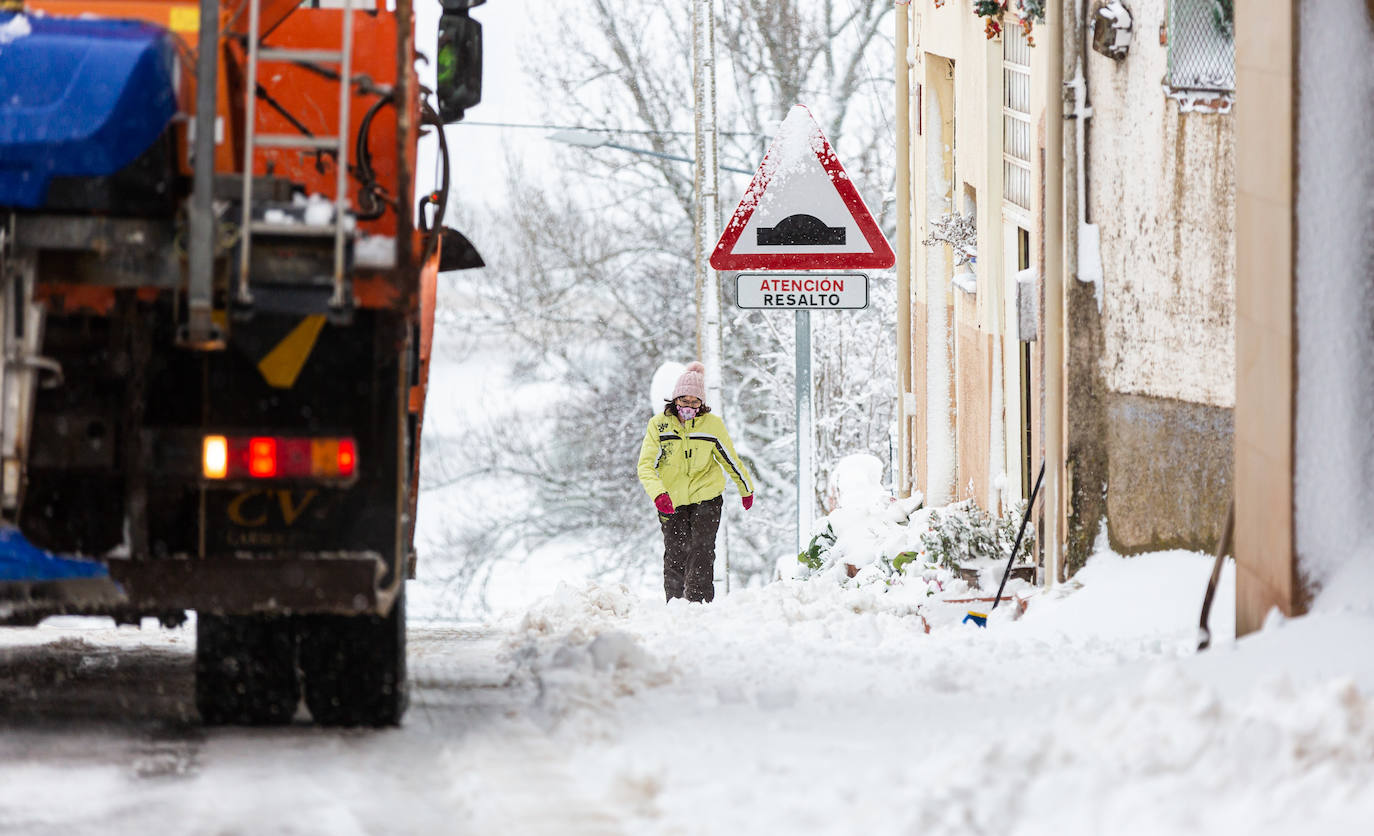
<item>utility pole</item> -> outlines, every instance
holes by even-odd
[[[697,304],[697,353],[706,367],[706,402],[718,408],[722,406],[722,390],[720,384],[723,368],[721,344],[721,311],[719,277],[709,264],[710,254],[719,235],[718,181],[719,177],[716,78],[714,40],[714,0],[694,0],[693,11],[694,167],[694,244],[695,296]],[[728,524],[722,519],[716,548],[723,556],[725,591],[729,592]]]
[[[894,491],[901,497],[909,497],[915,482],[910,468],[912,439],[909,431],[908,394],[911,390],[911,284],[911,195],[910,86],[911,68],[908,55],[910,37],[909,0],[896,0],[896,47],[895,51],[896,107],[897,299],[897,305],[898,455],[897,477]]]
[[[720,405],[721,346],[721,315],[719,277],[709,264],[709,256],[719,234],[717,134],[714,47],[714,0],[693,0],[693,64],[695,169],[694,244],[695,294],[697,305],[697,353],[707,368],[707,403]]]
[[[1064,431],[1065,407],[1064,291],[1063,142],[1064,100],[1063,39],[1065,33],[1061,11],[1068,4],[1059,4],[1046,19],[1047,74],[1046,79],[1045,202],[1044,278],[1045,312],[1044,380],[1045,416],[1043,429],[1046,461],[1046,500],[1044,508],[1046,537],[1044,547],[1044,587],[1051,588],[1058,580],[1063,568],[1065,506]]]

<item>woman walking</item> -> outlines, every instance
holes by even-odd
[[[664,583],[666,599],[685,597],[690,601],[711,602],[714,596],[715,539],[721,518],[725,473],[736,483],[745,510],[751,509],[754,489],[746,468],[737,455],[723,421],[705,404],[704,365],[695,361],[686,367],[663,411],[650,420],[639,456],[638,477],[658,511],[664,542]]]

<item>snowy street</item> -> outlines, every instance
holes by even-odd
[[[1271,627],[1237,644],[1227,632],[1234,579],[1228,566],[1213,623],[1223,628],[1209,653],[1194,653],[1197,607],[1211,563],[1207,556],[1173,551],[1141,560],[1100,553],[1059,598],[1033,597],[1023,619],[999,608],[985,631],[959,622],[967,605],[928,603],[929,635],[910,601],[814,578],[735,593],[706,607],[638,598],[619,586],[562,589],[524,613],[487,626],[415,621],[410,632],[411,709],[399,731],[340,731],[310,727],[303,713],[286,729],[203,729],[197,724],[191,695],[193,630],[112,629],[107,622],[56,619],[35,630],[0,631],[0,833],[137,833],[165,827],[183,833],[1278,833],[1366,821],[1373,812],[1374,662],[1341,650],[1374,642],[1374,619],[1331,612]]]

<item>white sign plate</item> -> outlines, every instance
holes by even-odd
[[[863,309],[868,306],[868,275],[861,273],[742,273],[737,276],[737,307],[744,309],[789,310],[848,310]]]

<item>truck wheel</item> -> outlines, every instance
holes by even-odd
[[[405,598],[401,592],[387,616],[303,616],[297,619],[300,636],[300,659],[305,682],[305,701],[315,721],[323,725],[340,726],[398,726],[407,705],[405,658]]]
[[[221,616],[199,615],[197,621],[196,668],[195,689],[196,703],[203,722],[208,725],[229,724],[267,725],[290,723],[299,702],[300,690],[297,676],[295,638],[290,618],[267,616]]]

